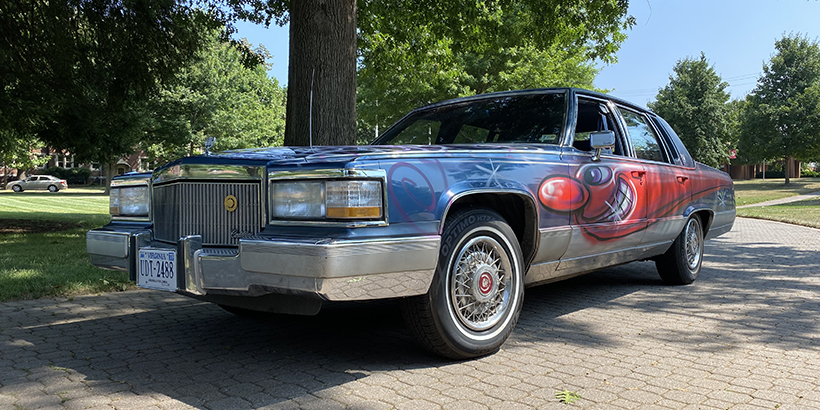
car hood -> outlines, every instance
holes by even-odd
[[[266,161],[274,163],[287,163],[291,164],[304,163],[344,162],[368,159],[373,160],[393,158],[398,156],[427,154],[432,157],[455,155],[478,155],[491,152],[530,151],[558,151],[559,147],[552,146],[517,144],[497,145],[483,144],[470,144],[466,145],[435,145],[377,146],[373,145],[363,146],[325,146],[303,147],[280,147],[234,150],[212,154],[208,158],[215,160],[221,159],[234,160]]]

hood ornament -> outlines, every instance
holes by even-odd
[[[206,156],[210,156],[211,154],[211,150],[215,144],[215,137],[211,136],[210,136],[206,138],[204,145],[205,154]]]

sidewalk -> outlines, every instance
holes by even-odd
[[[820,191],[817,192],[794,196],[773,200],[752,204],[740,206],[737,207],[737,209],[752,207],[759,207],[770,206],[812,199],[820,197]]]

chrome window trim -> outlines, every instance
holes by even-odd
[[[153,184],[163,184],[178,180],[192,179],[205,180],[221,180],[225,179],[255,181],[263,181],[265,173],[265,167],[256,165],[236,165],[214,164],[177,164],[155,172],[152,179]]]
[[[349,228],[379,226],[389,226],[388,215],[387,172],[382,169],[366,169],[344,168],[342,169],[304,170],[296,171],[283,171],[273,170],[269,171],[266,187],[267,197],[267,206],[270,211],[267,220],[268,224],[274,226],[313,226]],[[272,219],[273,199],[270,194],[272,184],[279,181],[310,180],[337,180],[340,179],[380,180],[382,189],[382,215],[381,219],[365,220],[297,220],[293,219],[287,220]]]

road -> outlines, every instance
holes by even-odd
[[[528,290],[520,322],[501,352],[473,361],[450,362],[428,355],[413,342],[394,303],[366,303],[332,306],[317,317],[278,317],[261,320],[235,317],[215,306],[160,291],[134,291],[72,298],[0,303],[0,410],[45,409],[246,409],[250,408],[359,409],[564,409],[571,408],[600,409],[820,409],[820,230],[760,220],[738,219],[733,232],[707,243],[705,262],[699,281],[690,286],[664,287],[650,262],[640,262]],[[554,394],[565,389],[581,396],[573,405],[560,404]]]

